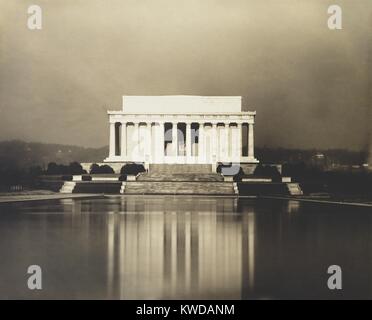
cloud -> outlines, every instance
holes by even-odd
[[[364,147],[367,139],[369,98],[367,89],[368,77],[367,59],[370,42],[369,28],[372,3],[368,1],[338,1],[343,9],[344,30],[331,32],[326,26],[328,1],[283,0],[279,1],[165,0],[152,1],[116,0],[107,1],[93,0],[38,1],[43,10],[43,30],[31,31],[26,28],[27,8],[31,1],[1,1],[0,80],[1,105],[0,134],[1,139],[17,138],[45,142],[69,143],[91,146],[108,144],[108,129],[105,109],[119,109],[122,94],[150,95],[165,94],[243,95],[245,108],[257,110],[256,143],[263,145],[290,147],[341,147],[357,149]]]

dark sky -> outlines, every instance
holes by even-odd
[[[23,1],[0,0],[0,140],[21,139],[31,141],[96,146],[108,145],[107,109],[120,110],[122,94],[147,95],[184,94],[201,95],[243,95],[245,110],[257,110],[256,143],[261,146],[311,148],[341,148],[362,149],[368,144],[368,129],[370,125],[368,82],[368,55],[371,42],[371,26],[372,0],[327,1],[323,0],[96,0]],[[27,6],[36,3],[43,8],[43,30],[33,32],[27,28]],[[330,31],[327,27],[327,6],[337,3],[343,8],[343,30]]]

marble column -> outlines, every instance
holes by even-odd
[[[217,166],[217,161],[218,163],[217,157],[217,153],[218,143],[217,138],[218,140],[217,127],[217,123],[212,123],[211,136],[211,152],[210,159],[212,163],[212,171],[215,172],[216,172]]]
[[[223,155],[223,139],[224,127],[220,125],[220,126],[217,127],[218,137],[218,161],[222,161]]]
[[[139,127],[139,123],[137,122],[135,123],[134,124],[133,137],[132,141],[134,144],[133,152],[132,156],[132,160],[137,160],[137,158],[140,154],[139,149],[140,151],[140,145],[139,147],[140,142]]]
[[[173,122],[172,125],[172,149],[173,153],[172,155],[176,157],[178,156],[178,139],[177,122]]]
[[[122,122],[121,125],[121,155],[122,157],[126,157],[127,153],[127,126],[126,122]]]
[[[109,152],[109,156],[110,158],[115,156],[115,145],[116,147],[115,138],[115,123],[110,123],[110,137]]]
[[[198,157],[204,160],[205,156],[204,139],[205,141],[204,132],[204,123],[199,123],[199,127],[198,144]]]
[[[252,159],[254,159],[254,136],[253,123],[248,123],[248,157]]]
[[[151,131],[151,122],[147,122],[149,123],[146,123],[146,127],[145,144],[145,160],[149,162],[152,156],[151,147],[152,138]]]
[[[186,123],[186,158],[189,159],[190,159],[192,155],[191,150],[191,123]]]
[[[229,135],[230,127],[229,123],[225,123],[224,132],[225,136],[224,140],[224,144],[225,148],[224,149],[224,153],[223,158],[226,160],[230,159],[229,158],[229,148],[230,150],[229,141]]]
[[[212,123],[212,130],[211,134],[212,142],[212,159],[214,159],[214,162],[217,158],[217,154],[218,142],[217,125],[216,123]]]
[[[165,141],[164,132],[164,122],[160,122],[159,124],[158,133],[158,137],[157,142],[158,140],[157,150],[157,154],[159,162],[163,162],[164,158],[164,145]]]
[[[237,133],[238,137],[237,142],[237,153],[236,155],[238,160],[239,158],[239,162],[242,156],[242,123],[238,123],[237,126]]]
[[[230,145],[231,151],[231,155],[230,153],[231,159],[231,161],[235,161],[235,159],[237,152],[237,142],[238,144],[237,137],[237,129],[234,124],[233,126],[230,126],[230,141],[231,147]]]

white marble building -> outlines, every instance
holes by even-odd
[[[155,163],[160,164],[216,164],[220,162],[249,163],[259,163],[254,154],[254,125],[256,112],[250,111],[242,111],[242,98],[238,96],[123,96],[123,105],[121,111],[108,111],[110,127],[110,134],[109,155],[103,162],[110,163],[116,163],[133,162],[149,164]]]

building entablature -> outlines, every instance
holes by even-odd
[[[235,113],[218,114],[198,113],[192,113],[182,114],[178,113],[170,114],[163,114],[150,113],[146,114],[142,113],[137,114],[133,113],[125,113],[121,111],[107,111],[110,118],[110,123],[143,123],[141,122],[150,123],[164,123],[168,122],[171,123],[175,122],[180,123],[210,123],[214,124],[223,123],[254,123],[254,118],[257,112],[251,111]]]

